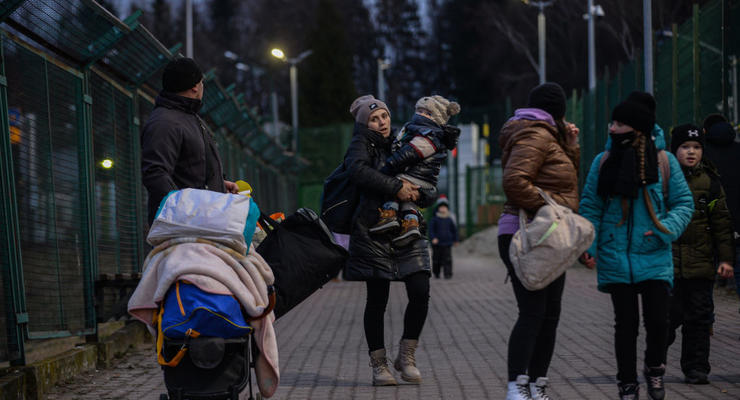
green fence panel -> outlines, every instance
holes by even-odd
[[[677,50],[677,74],[676,79],[678,83],[676,87],[676,105],[675,103],[677,118],[676,123],[677,125],[694,122],[694,87],[693,58],[693,23],[690,19],[679,26],[676,44]]]
[[[93,73],[90,80],[91,94],[93,98],[93,127],[95,178],[96,224],[99,273],[104,274],[128,273],[137,271],[140,258],[138,223],[137,218],[137,187],[140,183],[135,172],[139,168],[134,157],[138,150],[135,146],[134,135],[139,135],[132,126],[133,110],[132,98],[100,75]]]
[[[84,331],[86,323],[84,287],[87,249],[85,210],[80,205],[86,203],[80,171],[88,166],[81,164],[78,151],[81,145],[78,141],[78,113],[82,112],[75,96],[82,84],[82,77],[75,75],[12,41],[5,38],[4,43],[8,83],[8,107],[19,111],[22,140],[14,164],[20,225],[22,255],[29,320],[30,337],[46,337]]]
[[[701,8],[699,15],[699,25],[698,29],[699,39],[699,60],[700,88],[698,109],[699,115],[695,122],[699,125],[708,114],[722,112],[723,100],[722,79],[724,58],[721,51],[722,45],[722,24],[717,22],[722,20],[722,1],[712,1]]]
[[[673,124],[673,40],[669,38],[656,46],[654,92],[656,99],[661,99],[657,102],[656,113],[656,120],[658,124],[668,132]]]

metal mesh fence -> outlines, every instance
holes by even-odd
[[[0,332],[0,360],[23,365],[25,340],[95,333],[96,320],[105,320],[125,308],[126,298],[116,298],[113,303],[101,305],[97,296],[105,296],[106,280],[126,280],[142,270],[142,260],[150,248],[143,242],[149,229],[146,225],[147,193],[141,182],[140,132],[153,109],[161,78],[161,71],[180,46],[168,50],[138,21],[139,11],[122,22],[91,0],[9,0],[0,3],[0,62],[3,70],[0,80],[1,154],[0,245]],[[259,127],[259,122],[234,95],[233,87],[223,88],[212,71],[206,74],[206,94],[201,115],[218,143],[227,180],[243,179],[251,183],[262,210],[291,212],[297,204],[297,175],[308,163],[288,152]]]

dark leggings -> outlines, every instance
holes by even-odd
[[[639,328],[639,316],[638,295],[642,296],[643,321],[645,326],[646,336],[646,347],[644,359],[645,366],[657,367],[663,364],[668,332],[668,315],[670,290],[669,285],[666,281],[658,280],[648,280],[634,284],[608,284],[607,289],[611,295],[615,317],[615,351],[618,369],[617,380],[622,383],[637,383],[637,340]]]
[[[561,308],[561,300],[564,288],[565,274],[562,275],[545,288],[537,291],[530,291],[525,288],[515,274],[509,256],[509,248],[513,235],[499,235],[498,240],[500,256],[506,266],[511,278],[519,312],[518,318],[512,330],[508,345],[508,381],[515,381],[518,375],[529,375],[532,381],[539,377],[546,377],[554,350],[557,329]]]
[[[428,313],[429,293],[430,288],[429,281],[429,274],[425,272],[418,272],[406,277],[404,281],[409,301],[405,311],[404,320],[404,328],[402,339],[418,340]],[[384,316],[389,296],[390,280],[371,280],[366,282],[367,286],[367,299],[364,314],[364,326],[369,352],[384,348]]]

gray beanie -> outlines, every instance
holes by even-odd
[[[379,109],[383,109],[387,111],[390,117],[390,111],[384,102],[375,98],[371,95],[363,95],[354,100],[350,107],[350,113],[354,116],[356,123],[367,124],[371,113]]]
[[[460,105],[456,102],[452,102],[439,95],[435,95],[433,96],[426,96],[419,99],[415,105],[415,109],[425,111],[431,115],[431,119],[440,126],[445,125],[452,116],[457,115],[460,111]]]

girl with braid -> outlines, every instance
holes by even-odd
[[[614,108],[609,129],[611,148],[596,156],[590,168],[581,198],[579,212],[594,224],[596,237],[591,248],[582,256],[581,261],[588,267],[597,269],[599,290],[611,296],[615,318],[615,349],[619,399],[637,399],[639,395],[636,349],[639,321],[638,297],[642,296],[642,309],[646,334],[646,347],[643,370],[649,399],[663,399],[665,395],[663,380],[665,369],[663,358],[667,339],[670,296],[674,276],[671,243],[679,238],[691,219],[694,209],[693,198],[678,161],[673,155],[664,151],[665,141],[660,130],[653,130],[655,123],[654,111],[639,102],[629,99]]]

